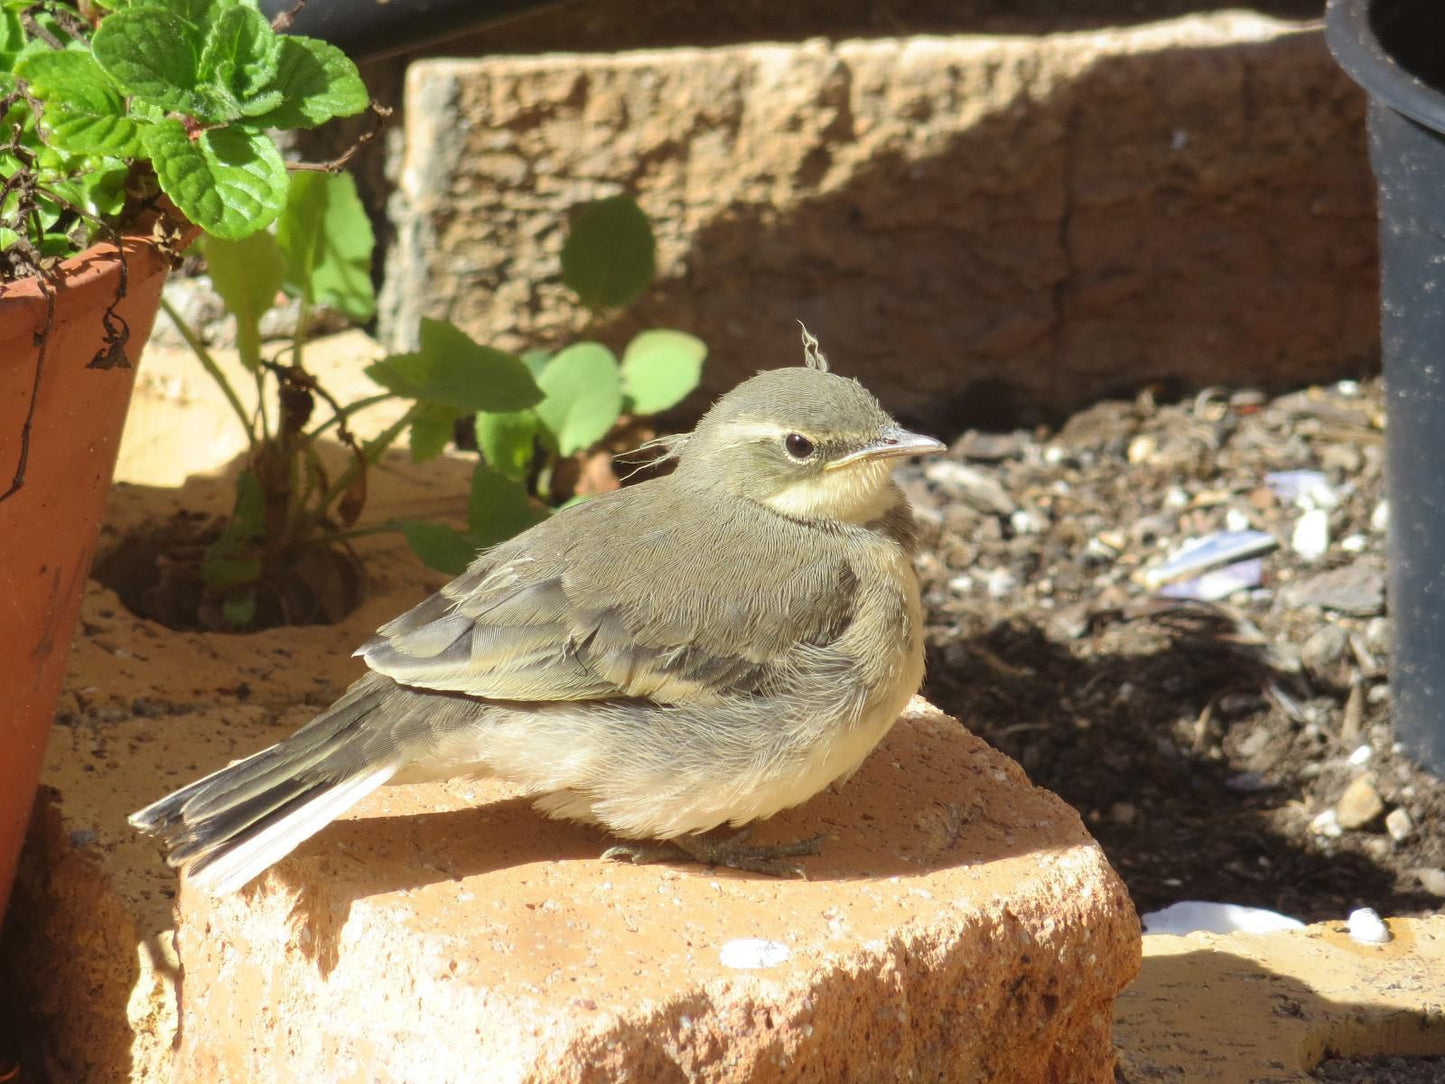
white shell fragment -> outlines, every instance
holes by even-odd
[[[1390,931],[1376,911],[1370,908],[1360,908],[1350,913],[1347,920],[1350,939],[1358,943],[1367,944],[1386,944],[1393,938]]]
[[[1208,571],[1198,576],[1162,585],[1158,593],[1163,597],[1209,601],[1220,601],[1239,591],[1252,589],[1261,585],[1263,578],[1263,561],[1258,558],[1253,558]]]
[[[776,966],[787,961],[792,951],[780,942],[757,938],[738,938],[724,943],[720,950],[720,959],[723,965],[731,968],[753,970]]]
[[[1304,923],[1291,917],[1265,909],[1233,904],[1201,901],[1180,901],[1157,911],[1141,916],[1145,933],[1183,935],[1193,932],[1232,933],[1267,933],[1282,930],[1304,929]]]
[[[1167,583],[1195,576],[1210,569],[1239,562],[1262,555],[1278,548],[1278,542],[1273,535],[1261,531],[1247,530],[1220,532],[1188,542],[1169,557],[1163,565],[1143,572],[1142,579],[1147,588],[1154,590]]]
[[[1311,470],[1291,470],[1268,473],[1265,478],[1266,485],[1279,498],[1303,509],[1333,509],[1339,505],[1340,500],[1323,472]]]
[[[1315,561],[1327,554],[1330,544],[1329,515],[1327,509],[1315,507],[1304,511],[1297,522],[1291,538],[1291,548],[1302,558],[1308,561]]]

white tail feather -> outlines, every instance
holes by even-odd
[[[194,874],[187,873],[187,882],[211,895],[223,895],[238,889],[282,858],[388,780],[395,772],[395,766],[387,766],[347,780],[329,789],[254,835],[235,845]]]

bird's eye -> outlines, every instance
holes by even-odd
[[[802,460],[812,455],[815,449],[813,442],[806,437],[799,433],[788,433],[784,439],[784,445],[788,454],[795,459]]]

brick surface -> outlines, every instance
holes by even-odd
[[[1116,1034],[1121,1084],[1263,1081],[1306,1084],[1318,1063],[1325,1057],[1382,1055],[1445,1055],[1445,916],[1390,920],[1391,941],[1381,946],[1351,942],[1343,922],[1319,923],[1302,930],[1265,934],[1145,936],[1142,973],[1119,1000]]]
[[[351,677],[350,646],[434,585],[393,539],[364,539],[372,594],[342,626],[278,630],[241,637],[171,633],[128,616],[110,593],[92,583],[46,768],[46,785],[5,948],[28,998],[49,1025],[49,1056],[66,1081],[874,1080],[1110,1081],[1112,1000],[1138,968],[1138,925],[1122,886],[1074,812],[949,718],[918,699],[851,782],[765,824],[763,839],[828,833],[822,855],[803,860],[809,880],[779,880],[693,866],[629,866],[599,859],[609,840],[597,830],[543,819],[502,784],[465,781],[381,790],[242,894],[214,901],[181,890],[178,926],[171,910],[176,883],[151,842],[129,832],[123,815],[162,792],[279,737],[306,719]],[[174,490],[117,489],[112,526],[159,518]],[[744,968],[748,938],[769,942],[770,967]],[[179,497],[200,507],[224,493],[218,489]]]
[[[481,338],[509,348],[570,342],[588,324],[560,283],[557,264],[570,206],[619,191],[636,193],[659,234],[660,281],[633,310],[587,329],[617,346],[641,326],[680,326],[710,343],[705,392],[795,357],[795,317],[817,333],[839,369],[861,377],[896,412],[939,429],[1020,409],[1049,413],[1136,385],[1293,384],[1359,373],[1378,354],[1374,193],[1365,153],[1362,96],[1331,60],[1319,32],[1237,11],[1132,28],[1031,37],[946,37],[423,62],[411,68],[384,311],[388,339],[409,342],[420,315],[447,316]]]

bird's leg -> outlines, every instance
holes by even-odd
[[[803,877],[805,872],[798,866],[783,859],[820,853],[823,835],[779,844],[749,845],[753,826],[749,825],[736,832],[724,835],[708,834],[682,836],[671,840],[630,842],[609,848],[602,857],[608,859],[626,859],[636,864],[688,860],[774,876]]]

